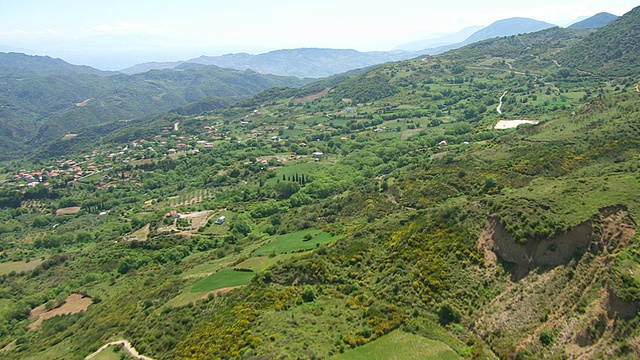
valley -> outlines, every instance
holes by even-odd
[[[6,159],[0,166],[0,350],[5,359],[287,359],[541,359],[636,359],[640,354],[640,239],[637,222],[640,215],[640,101],[635,44],[626,44],[617,57],[604,55],[578,61],[580,54],[601,52],[601,42],[623,44],[640,19],[640,7],[598,30],[548,28],[537,32],[487,39],[446,53],[390,63],[313,82],[279,78],[255,87],[222,103],[205,97],[137,117],[132,114],[64,130],[23,158]],[[193,90],[202,68],[152,71],[142,81],[167,91],[165,75]],[[81,112],[97,105],[101,97],[85,93],[68,105]]]

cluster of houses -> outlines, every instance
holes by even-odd
[[[112,150],[94,150],[89,154],[85,154],[73,159],[65,159],[53,165],[33,171],[21,170],[12,176],[7,184],[12,186],[25,187],[31,187],[41,184],[45,186],[56,183],[66,183],[84,178],[109,169],[116,163],[130,163],[140,160],[176,154],[182,152],[191,151],[196,154],[202,149],[210,149],[214,147],[214,142],[225,138],[217,131],[221,123],[217,122],[213,125],[207,125],[203,127],[204,132],[196,136],[185,136],[171,133],[178,131],[178,123],[160,128],[158,134],[149,139],[138,139]],[[278,131],[281,127],[265,126],[259,131],[255,127],[249,131],[248,136],[255,138],[261,135]],[[310,156],[319,161],[325,155],[320,152],[315,152]],[[281,141],[281,136],[274,135],[269,138],[275,142]],[[257,110],[246,117],[262,115]],[[307,143],[301,142],[299,147],[307,147]],[[247,118],[242,123],[249,123]],[[103,177],[104,181],[108,180]]]

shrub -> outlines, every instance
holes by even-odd
[[[548,328],[543,328],[545,329],[542,329],[539,335],[539,339],[541,343],[543,346],[547,346],[551,345],[554,341],[555,337],[555,335],[552,330]]]

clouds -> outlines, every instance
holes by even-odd
[[[123,21],[113,24],[101,24],[90,28],[88,31],[92,33],[115,35],[135,35],[139,34],[158,35],[164,34],[164,30],[162,28],[145,23],[139,23]]]

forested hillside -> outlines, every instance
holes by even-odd
[[[591,35],[584,41],[569,48],[560,55],[558,60],[561,64],[606,77],[611,76],[631,76],[637,73],[637,65],[639,61],[640,46],[636,40],[640,34],[640,8],[636,8]],[[594,49],[601,49],[601,51],[591,51]]]
[[[241,102],[223,105],[214,98],[169,112],[124,123],[106,123],[54,143],[48,155],[33,162],[5,163],[0,170],[0,355],[8,359],[71,359],[125,357],[130,346],[151,359],[413,358],[440,359],[637,359],[640,355],[640,293],[639,178],[640,152],[640,70],[628,66],[625,71],[590,72],[565,60],[577,50],[608,58],[607,69],[623,68],[638,52],[630,46],[620,58],[604,52],[600,42],[613,43],[634,28],[637,9],[597,31],[553,28],[531,34],[492,39],[444,54],[383,65],[359,74],[342,76],[297,88],[272,88]]]
[[[34,150],[54,140],[92,126],[118,120],[129,120],[170,110],[212,96],[233,100],[245,99],[265,89],[277,86],[301,86],[305,81],[291,77],[286,78],[270,75],[263,75],[250,71],[240,71],[200,65],[183,65],[174,70],[153,71],[132,76],[121,74],[106,76],[102,73],[98,75],[84,71],[86,67],[79,67],[65,63],[61,60],[16,54],[9,54],[0,59],[0,68],[7,72],[0,72],[0,137],[5,147],[5,159],[32,155]],[[16,62],[13,57],[21,55],[20,61]]]

